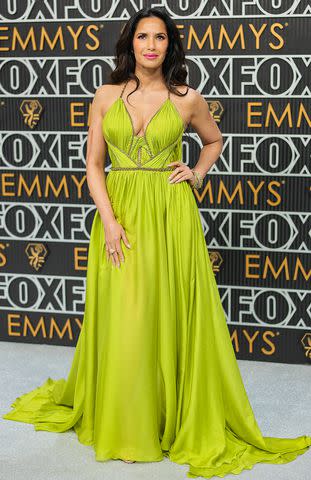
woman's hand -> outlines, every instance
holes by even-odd
[[[187,180],[191,187],[192,187],[195,181],[195,177],[190,167],[179,161],[175,161],[168,164],[168,166],[177,165],[177,166],[173,171],[169,177],[170,183],[176,183]]]
[[[120,242],[121,238],[127,247],[130,248],[130,245],[128,240],[124,229],[121,224],[118,223],[117,220],[113,220],[108,223],[104,225],[105,235],[106,253],[106,257],[108,261],[111,259],[112,263],[116,266],[120,267],[120,258],[124,263],[124,257]]]

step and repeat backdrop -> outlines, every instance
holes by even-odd
[[[311,362],[311,200],[311,132],[311,0],[220,0],[96,1],[80,0],[45,1],[1,0],[0,5],[0,157],[1,179],[0,234],[0,298],[1,308],[0,333],[2,341],[75,345],[83,322],[88,246],[95,207],[87,186],[85,164],[90,108],[95,90],[107,80],[107,75],[114,67],[114,47],[122,27],[128,18],[141,8],[151,6],[167,10],[178,26],[186,54],[190,85],[202,93],[224,137],[224,148],[221,156],[206,176],[202,190],[194,192],[200,213],[207,245],[237,358],[302,364]],[[183,160],[192,167],[197,161],[202,144],[195,131],[188,127],[183,139]],[[108,156],[105,167],[107,176],[111,165]]]

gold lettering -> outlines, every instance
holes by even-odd
[[[0,43],[3,40],[9,40],[10,37],[7,35],[0,35]],[[0,51],[9,51],[9,47],[0,46]],[[0,26],[0,32],[3,31],[8,31],[8,27],[4,26]]]
[[[303,115],[307,120],[308,126],[311,127],[311,122],[310,118],[307,113],[303,104],[300,103],[298,116],[297,127],[300,127],[301,125],[301,121]]]
[[[243,333],[246,338],[248,342],[249,348],[249,353],[253,353],[253,346],[254,340],[258,337],[259,333],[258,331],[255,332],[252,337],[249,334],[247,330],[243,329]]]
[[[288,119],[288,124],[292,129],[293,125],[293,124],[291,112],[291,108],[289,102],[286,106],[285,109],[282,114],[280,119],[279,120],[273,106],[272,105],[270,101],[268,104],[267,117],[266,115],[265,127],[269,127],[270,115],[273,117],[278,127],[280,127],[284,119],[287,115]]]
[[[17,29],[14,26],[13,30],[12,43],[11,51],[17,50],[17,44],[21,45],[22,50],[26,50],[28,47],[28,43],[31,41],[33,51],[36,51],[37,49],[35,37],[34,27],[31,27],[28,33],[25,41],[23,42]]]
[[[89,50],[94,51],[98,49],[100,45],[100,41],[99,40],[92,32],[92,30],[98,31],[101,29],[96,25],[88,25],[86,29],[86,32],[88,36],[94,40],[94,44],[92,47],[87,41],[86,46]],[[78,49],[78,44],[77,47]]]
[[[31,197],[36,186],[36,188],[37,194],[39,198],[42,197],[41,184],[40,184],[38,175],[36,175],[29,189],[23,176],[21,175],[20,174],[18,185],[17,196],[22,196],[22,192],[24,191],[27,193],[28,197]]]
[[[14,178],[14,173],[3,173],[2,176],[2,196],[7,196],[14,197],[14,191],[9,190],[8,191],[6,187],[15,185],[15,182],[10,182],[5,179],[10,178]]]
[[[311,270],[310,268],[308,273],[307,273],[303,266],[299,257],[296,259],[296,263],[294,271],[293,279],[296,280],[297,280],[298,275],[298,271],[301,271],[303,276],[306,281],[308,281],[311,275]]]
[[[41,330],[41,331],[43,338],[47,338],[47,333],[46,331],[44,318],[41,316],[37,325],[34,329],[31,322],[27,315],[25,315],[24,323],[23,328],[23,337],[27,337],[28,335],[28,330],[29,330],[34,338],[38,335],[39,330]]]
[[[48,33],[45,28],[46,27],[42,27],[41,35],[40,40],[40,51],[46,50],[45,49],[45,43],[49,46],[52,51],[53,51],[58,43],[60,44],[60,48],[61,50],[65,50],[65,45],[63,35],[62,27],[60,26],[59,26],[54,36],[54,40],[51,40]]]
[[[253,200],[254,205],[258,205],[258,192],[261,190],[265,183],[264,181],[261,181],[257,187],[254,186],[252,182],[248,180],[247,183],[249,186],[251,190],[254,194],[254,202]]]
[[[79,329],[80,331],[82,327],[82,323],[79,318],[74,318],[75,323],[78,325]]]
[[[250,268],[256,268],[258,271],[259,267],[259,263],[252,263],[251,264],[250,259],[258,259],[261,257],[257,254],[247,254],[245,257],[245,278],[254,278],[258,279],[260,275],[256,274],[251,274],[250,272]]]
[[[231,50],[233,49],[239,37],[240,37],[241,42],[241,48],[243,49],[247,48],[245,46],[245,41],[244,34],[243,25],[240,25],[237,31],[233,40],[231,41],[227,32],[223,24],[221,24],[220,33],[218,43],[218,49],[222,49],[223,47],[223,39],[225,38]]]
[[[269,42],[269,45],[271,49],[277,50],[281,49],[284,45],[284,40],[280,35],[280,34],[275,31],[276,29],[277,28],[282,29],[285,27],[280,23],[274,23],[273,25],[272,23],[270,30],[273,36],[276,38],[280,41],[279,43],[275,45],[271,42]]]
[[[6,248],[7,247],[4,243],[0,243],[0,250],[3,250],[1,251],[0,252],[0,267],[2,267],[6,266],[7,262],[7,258],[6,256],[3,252]]]
[[[203,37],[202,41],[200,41],[194,28],[193,25],[190,25],[188,38],[187,49],[191,49],[192,48],[192,44],[191,42],[193,37],[200,50],[202,49],[205,43],[207,38],[209,38],[209,46],[210,50],[214,50],[215,46],[214,45],[214,41],[212,31],[212,27],[213,26],[209,25]]]
[[[232,342],[233,339],[233,345],[236,352],[238,352],[240,351],[239,342],[238,333],[236,329],[232,332],[232,333],[230,337]]]
[[[263,332],[263,340],[272,348],[269,350],[263,347],[261,350],[265,355],[272,355],[275,353],[276,349],[275,345],[272,343],[269,337],[274,337],[277,335],[273,332],[268,330]]]
[[[82,198],[82,188],[86,181],[86,175],[82,176],[81,180],[79,181],[77,177],[75,175],[71,175],[71,180],[72,178],[73,182],[77,187],[78,194],[77,195],[79,199]]]
[[[13,313],[9,313],[8,316],[8,335],[10,336],[14,336],[18,337],[20,336],[20,332],[18,331],[14,331],[13,328],[16,327],[20,327],[21,324],[20,321],[15,321],[12,319],[19,319],[21,315]]]
[[[252,111],[252,107],[258,106],[262,106],[262,102],[248,102],[247,105],[247,126],[250,127],[257,127],[261,128],[263,124],[259,123],[251,123],[251,119],[253,116],[257,116],[261,117],[262,116],[262,112],[261,111],[257,112],[258,111]]]
[[[33,321],[26,315],[23,317],[16,313],[7,313],[8,333],[9,337],[20,337],[22,336],[26,338],[32,336],[34,339],[40,335],[44,338],[52,339],[57,338],[63,339],[65,335],[72,341],[74,339],[72,326],[77,325],[80,331],[82,327],[82,323],[79,318],[67,318],[61,329],[54,317],[45,318],[42,315],[38,321]]]
[[[274,202],[268,198],[267,199],[267,203],[272,206],[278,206],[281,202],[282,198],[278,192],[272,187],[276,186],[280,187],[283,185],[278,181],[272,181],[268,183],[268,191],[275,195],[276,200]]]
[[[260,38],[264,30],[266,29],[267,25],[268,24],[263,24],[258,32],[253,24],[249,24],[249,26],[251,30],[254,34],[256,40],[255,47],[256,49],[260,49]]]
[[[66,321],[64,325],[62,330],[60,329],[55,320],[53,316],[51,319],[49,335],[49,338],[54,338],[54,329],[57,333],[57,337],[62,339],[67,331],[69,335],[69,339],[72,340],[73,338],[73,334],[70,320],[68,318]]]
[[[78,117],[82,117],[86,114],[84,112],[79,110],[77,112],[76,108],[85,106],[84,105],[84,103],[80,102],[72,102],[70,105],[70,111],[71,125],[77,127],[81,127],[85,126],[85,123],[79,123],[75,120],[77,116]]]
[[[50,192],[49,193],[50,188],[56,198],[60,195],[62,189],[64,189],[64,193],[66,198],[69,198],[69,191],[67,181],[67,179],[64,175],[60,182],[59,186],[56,188],[53,183],[49,175],[47,175],[46,178],[45,192],[45,196],[48,197]]]
[[[263,279],[267,278],[268,271],[270,270],[272,273],[274,279],[277,279],[283,270],[285,270],[285,279],[288,280],[290,279],[288,264],[287,258],[284,258],[282,262],[277,271],[275,270],[273,265],[269,257],[267,256],[265,260],[263,273],[262,277]]]
[[[67,25],[67,28],[72,37],[74,41],[74,45],[73,49],[76,50],[78,50],[78,39],[83,29],[83,27],[81,24],[76,32],[74,32],[73,28],[69,25]]]
[[[88,249],[85,247],[75,247],[74,250],[74,267],[76,271],[79,270],[79,271],[83,270],[87,270],[87,257],[88,259],[87,253]],[[80,261],[84,263],[80,265]]]
[[[242,191],[242,186],[241,182],[238,182],[231,196],[229,194],[227,190],[227,189],[223,183],[220,183],[218,195],[217,199],[217,203],[221,203],[222,195],[223,192],[225,196],[229,202],[230,205],[238,192],[240,204],[244,204],[244,201]]]
[[[293,128],[294,125],[292,115],[292,108],[290,103],[287,103],[286,107],[280,113],[278,117],[274,107],[270,101],[267,105],[267,109],[264,126],[268,127],[276,125],[280,128],[287,118],[286,124],[289,128]],[[253,123],[252,117],[262,117],[264,112],[260,111],[254,111],[253,108],[256,107],[262,107],[264,103],[260,102],[247,102],[247,126],[251,128],[263,128],[263,122],[257,123]],[[296,128],[301,127],[303,117],[305,119],[309,127],[311,127],[311,119],[302,103],[300,103],[298,107],[298,116],[296,124]]]

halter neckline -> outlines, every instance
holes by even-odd
[[[143,138],[144,140],[146,137],[146,133],[149,126],[154,117],[159,113],[167,102],[170,101],[170,93],[168,89],[168,97],[164,100],[156,111],[151,117],[147,123],[143,135],[138,135],[134,133],[134,126],[132,117],[129,112],[122,96],[126,86],[129,80],[128,79],[122,89],[121,93],[119,97],[123,104],[127,114],[131,122],[132,130],[132,136],[137,139]]]

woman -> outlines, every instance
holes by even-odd
[[[187,85],[183,51],[177,28],[167,15],[154,9],[141,10],[126,23],[117,45],[116,69],[111,76],[111,83],[97,89],[93,102],[87,149],[87,178],[90,191],[97,208],[93,222],[89,249],[85,314],[68,380],[48,380],[40,387],[19,397],[12,405],[14,409],[2,418],[33,423],[36,429],[62,432],[74,428],[82,444],[94,446],[96,461],[121,458],[125,461],[161,461],[165,455],[177,463],[190,465],[188,476],[210,478],[249,469],[257,462],[286,463],[305,452],[311,444],[310,436],[285,439],[262,436],[247,397],[235,356],[206,246],[199,214],[191,188],[200,188],[203,178],[220,155],[223,140],[202,96]],[[196,130],[204,145],[195,168],[191,169],[182,162],[181,140],[187,123]],[[112,167],[106,179],[104,173],[104,160],[108,149]]]

